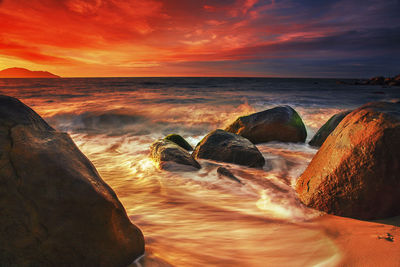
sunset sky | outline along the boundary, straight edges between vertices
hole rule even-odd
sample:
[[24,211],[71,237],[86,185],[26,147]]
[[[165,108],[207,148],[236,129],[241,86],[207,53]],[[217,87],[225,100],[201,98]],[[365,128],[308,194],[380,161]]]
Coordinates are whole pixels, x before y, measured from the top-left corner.
[[21,67],[33,70],[46,70],[65,77],[90,76],[259,76],[300,77],[367,77],[375,75],[389,76],[400,73],[400,1],[349,0],[339,1],[326,0],[312,1],[276,0],[268,1],[246,0],[189,0],[185,1],[171,0],[160,1],[152,0],[0,0],[0,68]]

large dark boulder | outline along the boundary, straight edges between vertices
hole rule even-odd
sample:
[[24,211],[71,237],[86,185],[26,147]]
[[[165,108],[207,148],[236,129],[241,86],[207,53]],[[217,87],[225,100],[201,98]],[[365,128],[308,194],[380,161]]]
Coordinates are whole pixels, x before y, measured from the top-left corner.
[[163,139],[173,142],[179,146],[183,148],[188,151],[193,151],[193,147],[181,136],[177,134],[169,134]]
[[243,136],[255,144],[272,141],[291,142],[305,142],[307,135],[305,126],[301,118],[295,110],[289,106],[280,106],[246,116],[240,117],[233,123],[224,130]]
[[309,145],[313,146],[320,147],[329,135],[337,126],[343,119],[344,117],[348,115],[351,111],[344,111],[339,113],[332,116],[318,131],[311,140],[310,139]]
[[298,180],[296,188],[302,202],[309,206],[325,212],[343,216],[365,219],[372,219],[400,215],[400,103],[375,102],[367,104],[355,110],[345,117],[332,133],[328,137],[312,160],[308,167]]
[[247,139],[235,134],[227,132],[220,129],[218,129],[206,135],[196,147],[192,155],[196,158],[209,159],[217,161],[237,164],[255,168],[264,166],[265,160],[263,156],[256,146]]
[[0,265],[5,266],[127,266],[144,252],[144,240],[141,231],[131,223],[122,205],[113,191],[100,177],[93,165],[78,149],[68,134],[54,130],[35,112],[15,98],[0,96],[0,234]]
[[155,163],[159,169],[170,170],[183,171],[197,169],[201,168],[200,164],[195,160],[189,152],[175,143],[171,141],[164,139],[159,139],[152,144],[150,148],[150,156]]

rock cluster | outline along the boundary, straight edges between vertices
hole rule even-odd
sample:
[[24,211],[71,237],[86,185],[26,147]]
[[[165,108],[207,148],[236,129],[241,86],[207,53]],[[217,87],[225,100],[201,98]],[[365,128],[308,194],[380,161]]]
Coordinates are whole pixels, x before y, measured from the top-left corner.
[[182,137],[176,134],[171,134],[162,139],[158,140],[151,145],[150,152],[150,156],[160,169],[177,170],[189,170],[185,167],[190,166],[200,169],[200,166],[196,159],[207,159],[221,162],[232,163],[249,167],[262,168],[265,164],[265,160],[262,154],[254,144],[273,141],[288,142],[304,142],[307,134],[303,121],[295,110],[288,106],[282,106],[245,116],[240,117],[233,123],[224,130],[220,129],[213,131],[203,138],[197,145],[191,155],[187,152],[193,150],[189,143]]
[[383,85],[390,86],[400,86],[400,73],[398,76],[392,77],[377,76],[366,80],[358,80],[350,83],[342,81],[338,81],[337,83],[342,84],[363,85],[380,85],[385,86]]

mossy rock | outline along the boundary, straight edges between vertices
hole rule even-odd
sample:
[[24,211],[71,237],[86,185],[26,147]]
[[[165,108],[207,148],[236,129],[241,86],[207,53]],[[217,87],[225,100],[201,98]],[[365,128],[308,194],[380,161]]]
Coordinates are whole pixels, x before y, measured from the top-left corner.
[[159,139],[153,143],[150,147],[150,157],[156,164],[159,169],[173,171],[190,171],[197,170],[201,168],[200,164],[195,160],[189,152],[175,143],[171,141],[164,139]]
[[193,151],[193,147],[181,136],[177,134],[169,134],[163,139],[168,140],[174,143],[188,151]]
[[319,147],[323,144],[326,139],[335,129],[338,125],[351,111],[346,111],[339,113],[332,116],[318,131],[311,140],[310,139],[309,145],[317,147]]
[[238,119],[225,129],[226,131],[237,134],[246,138],[255,144],[273,141],[288,142],[305,142],[307,135],[305,126],[300,116],[294,109],[289,106],[280,106],[266,110],[246,116],[239,117]]

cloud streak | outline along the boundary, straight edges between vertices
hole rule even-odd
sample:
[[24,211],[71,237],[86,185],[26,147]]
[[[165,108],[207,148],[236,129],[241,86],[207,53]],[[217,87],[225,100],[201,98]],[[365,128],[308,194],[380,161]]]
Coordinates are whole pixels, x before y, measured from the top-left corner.
[[[143,1],[133,0],[5,0],[0,3],[0,56],[5,56],[58,73],[65,76],[209,76],[277,76],[297,75],[292,66],[298,66],[300,76],[333,76],[342,74],[344,64],[350,75],[357,77],[379,74],[390,70],[400,58],[398,45],[400,33],[399,1],[352,0],[326,1],[262,0],[204,0],[200,1],[156,0]],[[332,63],[333,59],[338,67],[336,72],[330,67],[328,72],[321,74],[321,62]],[[212,62],[219,66],[223,62],[225,70],[209,69]],[[368,68],[360,68],[367,62],[372,65]],[[300,66],[307,65],[307,72]],[[284,64],[291,64],[285,71]],[[280,66],[272,69],[268,66]]]

